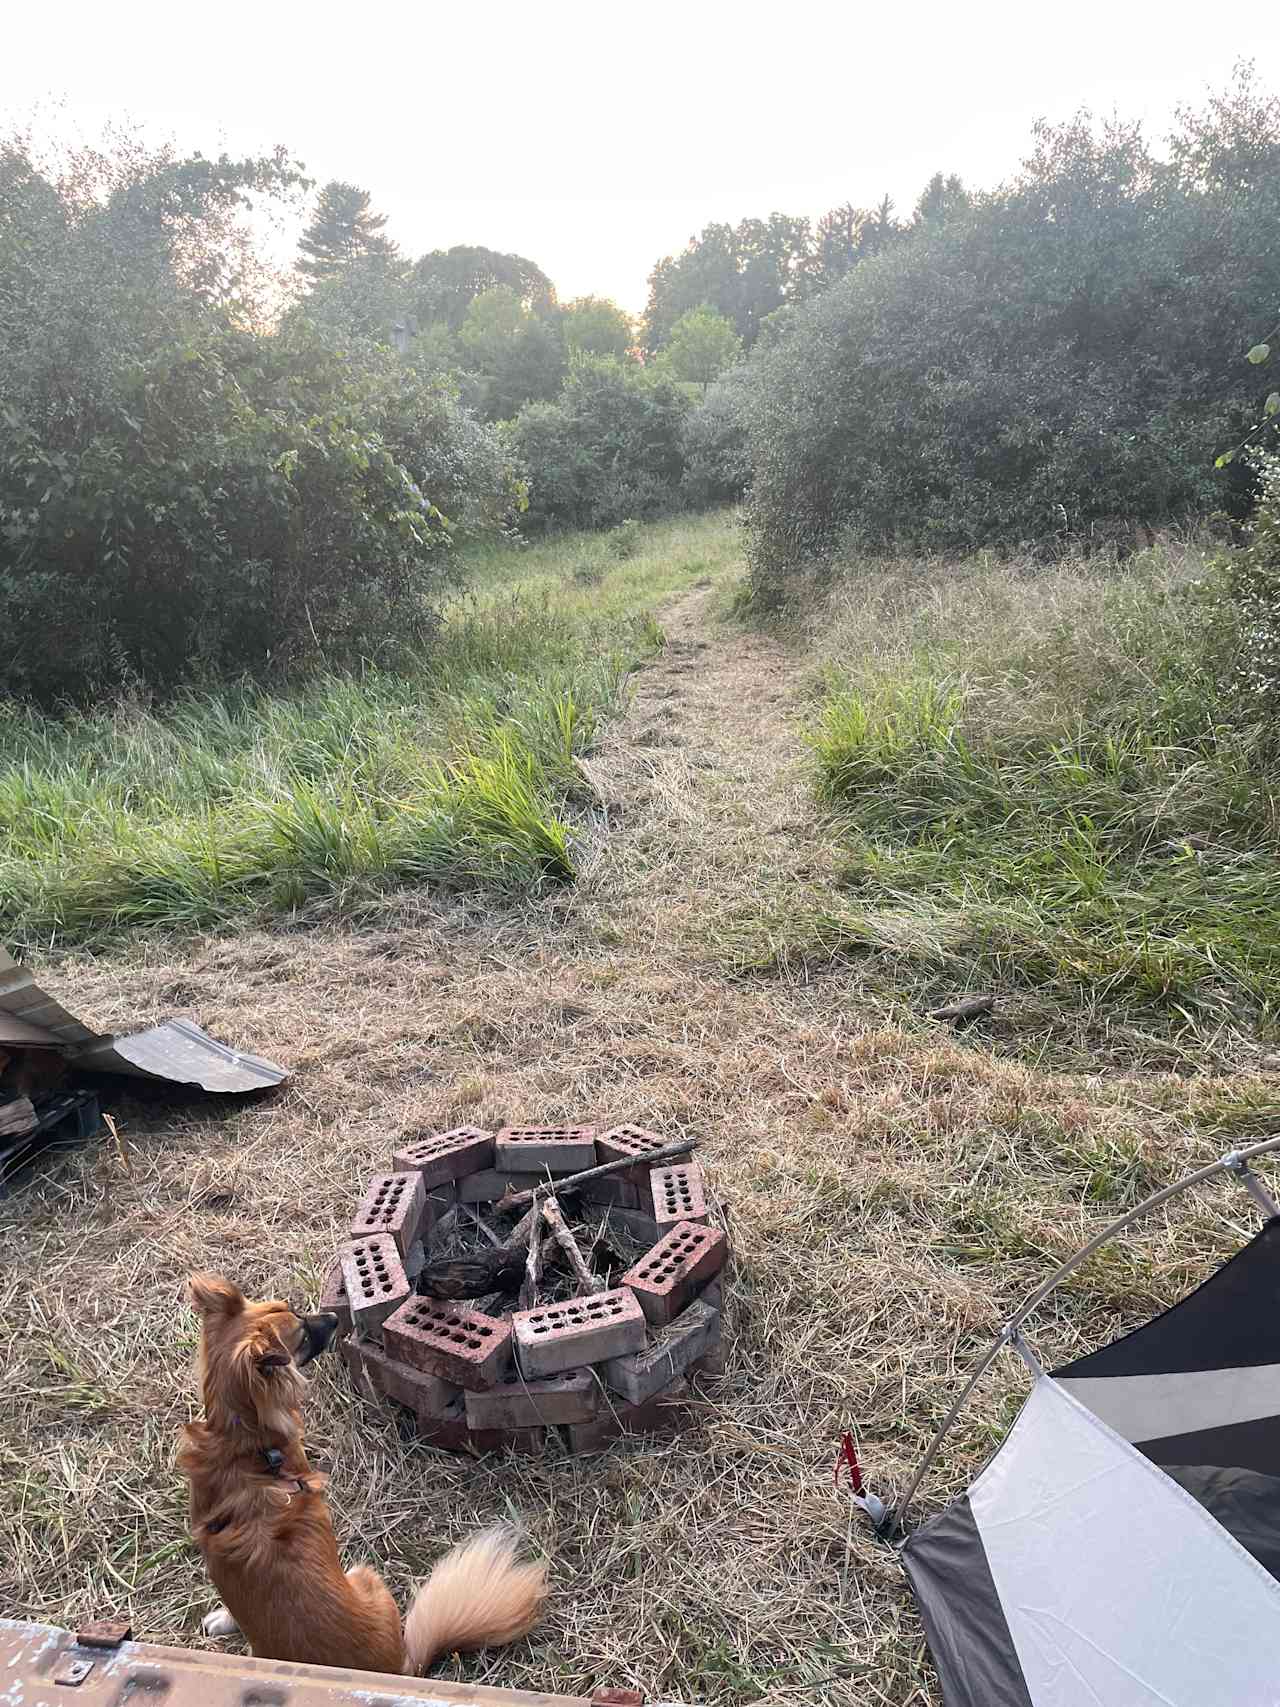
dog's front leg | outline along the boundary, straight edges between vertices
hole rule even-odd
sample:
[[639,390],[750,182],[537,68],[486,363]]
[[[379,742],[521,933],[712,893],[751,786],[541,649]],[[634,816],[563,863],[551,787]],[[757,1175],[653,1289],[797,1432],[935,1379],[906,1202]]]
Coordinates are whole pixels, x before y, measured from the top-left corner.
[[225,1637],[238,1633],[239,1627],[236,1621],[225,1606],[219,1606],[202,1620],[202,1632],[207,1637]]

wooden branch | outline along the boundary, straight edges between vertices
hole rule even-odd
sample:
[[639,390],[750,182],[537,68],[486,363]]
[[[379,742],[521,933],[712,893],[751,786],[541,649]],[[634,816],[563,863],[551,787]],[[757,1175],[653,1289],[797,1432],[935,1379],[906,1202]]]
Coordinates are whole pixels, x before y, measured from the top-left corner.
[[521,1309],[530,1309],[536,1307],[537,1295],[541,1274],[543,1239],[540,1229],[535,1225],[530,1232],[526,1262],[525,1278],[521,1288],[519,1303]]
[[686,1155],[699,1148],[696,1140],[684,1140],[664,1147],[646,1156],[621,1158],[574,1174],[546,1181],[533,1188],[515,1193],[508,1191],[495,1207],[503,1213],[526,1207],[551,1195],[574,1191],[595,1180],[635,1166],[649,1166]]
[[557,1198],[553,1195],[544,1200],[541,1205],[542,1216],[552,1235],[568,1259],[584,1291],[594,1293],[605,1290],[604,1283],[593,1273],[586,1262],[574,1235],[565,1222]]

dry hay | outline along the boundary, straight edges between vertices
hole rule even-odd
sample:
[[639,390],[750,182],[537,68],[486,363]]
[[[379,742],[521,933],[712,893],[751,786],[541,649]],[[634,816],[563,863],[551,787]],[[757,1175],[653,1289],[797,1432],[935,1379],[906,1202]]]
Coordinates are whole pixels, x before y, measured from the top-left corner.
[[[551,1691],[606,1681],[692,1701],[861,1705],[935,1700],[919,1626],[893,1557],[873,1541],[831,1478],[839,1435],[853,1425],[868,1474],[882,1493],[902,1486],[968,1359],[1037,1278],[1120,1206],[1244,1134],[1267,1098],[1259,1081],[1051,1079],[875,1001],[847,966],[809,982],[727,977],[712,951],[718,926],[751,890],[774,903],[822,882],[827,861],[796,766],[800,672],[779,643],[753,636],[699,646],[700,596],[672,619],[673,642],[591,768],[614,809],[575,892],[504,913],[404,898],[355,925],[315,919],[300,927],[63,964],[56,983],[100,1027],[188,1011],[215,1033],[294,1067],[283,1092],[255,1106],[131,1104],[125,1113],[131,1174],[109,1143],[69,1156],[0,1208],[0,1606],[57,1623],[124,1610],[147,1638],[193,1645],[212,1596],[191,1548],[172,1447],[192,1408],[193,1321],[181,1289],[192,1268],[222,1268],[252,1291],[313,1297],[362,1185],[404,1130],[429,1124],[622,1119],[702,1139],[700,1157],[726,1210],[736,1258],[726,1291],[728,1371],[697,1388],[698,1427],[668,1440],[630,1440],[596,1457],[463,1461],[420,1445],[390,1411],[356,1398],[336,1362],[317,1365],[309,1409],[310,1445],[327,1468],[344,1557],[376,1561],[401,1597],[444,1547],[495,1517],[518,1516],[551,1560],[555,1595],[546,1624],[528,1645],[444,1667],[449,1673]],[[1033,1340],[1047,1362],[1108,1337],[1187,1286],[1255,1224],[1245,1196],[1186,1200],[1090,1264],[1035,1325]],[[977,1394],[926,1493],[934,1503],[989,1452],[1025,1385],[1012,1359]],[[676,707],[683,747],[636,744],[664,705]]]

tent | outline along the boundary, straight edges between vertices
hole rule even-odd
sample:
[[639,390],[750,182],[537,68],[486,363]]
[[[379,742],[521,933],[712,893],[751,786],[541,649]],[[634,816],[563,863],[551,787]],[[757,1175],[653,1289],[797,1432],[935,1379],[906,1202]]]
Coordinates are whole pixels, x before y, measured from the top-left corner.
[[[947,1707],[1277,1707],[1280,1702],[1280,1213],[1243,1158],[1280,1145],[1278,1139],[1229,1156],[1148,1200],[1076,1255],[1021,1309],[999,1342],[1019,1349],[1034,1372],[1032,1391],[1005,1441],[963,1496],[901,1540],[902,1518],[947,1429],[999,1347],[983,1359],[938,1434],[897,1512],[881,1519],[881,1533],[899,1535],[898,1552],[920,1609]],[[1268,1218],[1254,1239],[1177,1305],[1113,1343],[1046,1374],[1021,1339],[1020,1322],[1086,1254],[1172,1193],[1223,1170],[1235,1172],[1265,1207]]]

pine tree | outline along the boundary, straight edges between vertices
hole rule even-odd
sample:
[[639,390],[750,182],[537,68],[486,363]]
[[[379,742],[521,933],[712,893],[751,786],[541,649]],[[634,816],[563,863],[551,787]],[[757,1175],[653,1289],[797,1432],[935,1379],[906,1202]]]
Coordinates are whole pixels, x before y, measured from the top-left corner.
[[314,219],[300,239],[298,269],[314,281],[331,277],[351,261],[361,256],[394,254],[394,245],[381,233],[387,216],[373,213],[370,208],[370,193],[352,184],[332,180],[320,192]]

